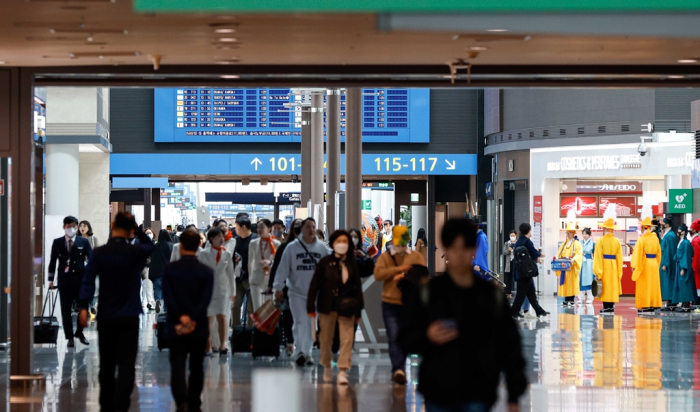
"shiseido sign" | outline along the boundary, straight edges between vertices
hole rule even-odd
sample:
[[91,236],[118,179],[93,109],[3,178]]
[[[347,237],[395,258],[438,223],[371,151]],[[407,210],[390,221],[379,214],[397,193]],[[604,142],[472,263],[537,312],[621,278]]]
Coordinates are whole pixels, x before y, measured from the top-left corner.
[[561,191],[563,193],[618,193],[641,194],[643,190],[641,181],[612,181],[590,180],[565,180],[562,182]]

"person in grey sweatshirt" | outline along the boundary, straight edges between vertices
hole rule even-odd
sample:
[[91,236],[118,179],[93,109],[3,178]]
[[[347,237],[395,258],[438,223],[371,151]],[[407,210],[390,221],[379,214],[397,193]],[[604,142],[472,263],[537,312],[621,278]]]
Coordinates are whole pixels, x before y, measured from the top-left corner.
[[281,300],[284,295],[283,291],[285,284],[288,288],[289,305],[294,319],[293,333],[296,346],[294,355],[298,366],[313,366],[314,363],[310,356],[313,345],[313,336],[314,332],[313,320],[308,317],[306,308],[309,289],[318,262],[324,257],[330,254],[330,250],[316,236],[316,221],[312,218],[308,218],[302,223],[301,237],[289,244],[284,251],[281,261],[277,270],[274,285],[276,299]]

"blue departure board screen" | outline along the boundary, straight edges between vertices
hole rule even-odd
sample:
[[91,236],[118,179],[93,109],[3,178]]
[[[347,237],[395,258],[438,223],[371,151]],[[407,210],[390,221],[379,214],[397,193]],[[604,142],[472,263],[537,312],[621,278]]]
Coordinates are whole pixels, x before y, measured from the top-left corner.
[[[288,107],[288,103],[301,102],[304,96],[293,93],[291,89],[261,88],[156,88],[154,95],[154,126],[155,142],[301,142],[301,106]],[[430,89],[363,89],[363,141],[373,143],[429,143]],[[345,136],[345,96],[341,95],[341,141]]]

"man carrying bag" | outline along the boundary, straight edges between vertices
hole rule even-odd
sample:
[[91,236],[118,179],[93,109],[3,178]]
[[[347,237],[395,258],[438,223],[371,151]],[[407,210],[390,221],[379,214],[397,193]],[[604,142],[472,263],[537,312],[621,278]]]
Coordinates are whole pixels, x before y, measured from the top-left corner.
[[550,314],[541,308],[538,302],[534,285],[532,278],[538,276],[537,263],[538,259],[545,256],[535,249],[534,245],[530,239],[532,227],[529,223],[522,223],[519,228],[520,232],[520,236],[514,246],[514,277],[517,286],[515,299],[511,308],[512,317],[518,321],[524,317],[520,314],[520,310],[526,297],[535,311],[539,319],[543,319]]

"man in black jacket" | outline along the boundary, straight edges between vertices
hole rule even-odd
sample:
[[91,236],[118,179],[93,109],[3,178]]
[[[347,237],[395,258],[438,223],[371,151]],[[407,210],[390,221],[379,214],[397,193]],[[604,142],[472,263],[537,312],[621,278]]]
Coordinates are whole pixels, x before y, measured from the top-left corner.
[[[153,242],[137,225],[132,214],[121,212],[116,215],[112,225],[111,237],[106,245],[96,248],[92,253],[85,272],[79,302],[81,324],[87,327],[88,305],[94,294],[96,276],[100,276],[99,310],[97,316],[97,327],[99,339],[100,370],[99,374],[100,392],[99,399],[101,412],[128,411],[135,378],[135,364],[138,350],[139,330],[139,317],[142,313],[140,294],[141,286],[141,274],[154,248]],[[133,246],[128,240],[135,233],[141,243]],[[115,380],[115,373],[118,365],[119,373]]]
[[449,264],[448,273],[430,280],[425,290],[405,298],[414,299],[413,304],[403,304],[405,312],[400,341],[408,353],[422,354],[423,359],[420,365],[418,390],[423,394],[427,412],[440,411],[461,411],[488,412],[497,400],[500,375],[504,372],[508,393],[509,411],[514,412],[519,410],[518,400],[527,387],[527,380],[524,372],[525,364],[521,351],[520,337],[516,323],[510,316],[508,303],[503,292],[492,284],[473,273],[472,258],[476,250],[477,238],[476,228],[468,219],[451,219],[444,226],[441,238]]
[[[199,262],[196,256],[200,241],[197,231],[184,231],[180,237],[180,251],[182,258],[166,266],[163,275],[163,294],[168,309],[164,337],[170,341],[171,389],[178,411],[199,411],[201,406],[201,394],[204,382],[203,361],[209,334],[207,311],[213,292],[214,274],[210,268]],[[189,355],[189,385],[185,378],[187,356]]]
[[[67,347],[74,347],[74,338],[78,339],[84,346],[89,344],[83,333],[83,326],[78,322],[75,336],[73,332],[72,305],[74,300],[78,299],[85,269],[85,263],[92,251],[89,240],[81,236],[77,236],[79,220],[72,216],[67,216],[63,222],[65,235],[53,241],[49,266],[49,288],[53,289],[56,272],[58,276],[58,286],[61,302],[62,319],[65,337],[68,341]],[[55,269],[58,261],[58,272]]]
[[[530,304],[536,313],[537,317],[541,319],[547,317],[549,313],[542,309],[538,302],[535,288],[533,278],[522,276],[519,272],[515,260],[512,263],[517,267],[511,268],[513,272],[516,283],[516,295],[511,310],[511,314],[516,319],[520,319],[524,317],[519,313],[526,297],[527,297]],[[531,239],[532,228],[529,223],[522,223],[519,228],[520,236],[513,248],[514,250],[521,246],[526,246],[531,258],[536,262],[545,255],[536,249]]]

